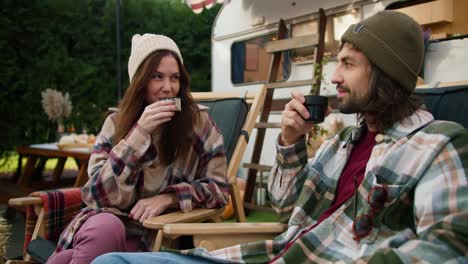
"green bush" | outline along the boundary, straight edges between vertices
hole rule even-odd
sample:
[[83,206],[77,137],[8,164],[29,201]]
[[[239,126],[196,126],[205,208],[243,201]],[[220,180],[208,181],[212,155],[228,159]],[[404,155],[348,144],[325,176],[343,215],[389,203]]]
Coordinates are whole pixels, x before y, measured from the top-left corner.
[[[73,106],[72,115],[65,121],[65,125],[73,125],[79,133],[84,126],[91,133],[98,133],[106,110],[110,106],[116,106],[118,101],[117,81],[116,26],[115,1],[107,0],[2,0],[1,4],[0,19],[0,65],[1,69],[0,78],[0,153],[2,157],[17,146],[52,141],[56,138],[56,124],[48,120],[41,106],[41,91],[50,88],[69,93]],[[184,58],[184,62],[192,76],[192,91],[210,91],[210,49],[211,27],[220,5],[197,16],[184,4],[179,0],[123,0],[121,11],[121,71],[123,91],[128,85],[127,63],[130,52],[131,36],[136,33],[153,33],[169,35],[178,43]]]

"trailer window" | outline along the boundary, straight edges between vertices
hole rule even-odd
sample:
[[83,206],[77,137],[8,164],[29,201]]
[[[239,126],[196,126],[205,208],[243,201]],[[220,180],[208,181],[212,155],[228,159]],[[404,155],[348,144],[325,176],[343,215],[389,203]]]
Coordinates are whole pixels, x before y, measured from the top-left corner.
[[[348,27],[350,25],[355,23],[360,20],[360,14],[359,9],[353,9],[345,12],[329,15],[327,17],[327,24],[325,36],[325,48],[324,55],[330,57],[336,57],[338,53],[339,49],[341,36]],[[291,27],[291,33],[292,37],[316,34],[318,31],[318,22],[317,18],[312,20],[306,21],[294,24]],[[291,60],[296,63],[307,62],[311,62],[314,58],[314,47],[304,48],[293,50],[291,53]]]
[[[258,37],[243,41],[233,43],[231,47],[231,79],[233,84],[243,84],[263,82],[267,81],[270,64],[273,57],[272,55],[265,52],[265,44],[270,41],[271,41],[276,37],[276,33]],[[289,76],[290,68],[289,54],[285,52],[281,59],[281,66],[275,80],[285,80]]]
[[[291,37],[297,37],[314,34],[318,31],[318,24],[317,20],[312,20],[293,24],[291,27]],[[294,62],[306,62],[314,60],[314,47],[307,47],[305,48],[296,49],[291,51],[291,60]]]

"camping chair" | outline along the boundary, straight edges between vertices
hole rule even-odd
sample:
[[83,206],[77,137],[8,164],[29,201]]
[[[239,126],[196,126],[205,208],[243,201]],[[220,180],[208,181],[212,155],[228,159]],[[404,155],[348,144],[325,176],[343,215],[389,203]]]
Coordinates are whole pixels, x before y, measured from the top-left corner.
[[[162,233],[163,237],[174,238],[181,236],[192,236],[194,246],[204,248],[209,251],[227,247],[243,243],[251,242],[259,240],[272,239],[286,230],[287,226],[282,223],[223,223],[219,224],[205,223],[196,223],[192,224],[174,223],[164,225]],[[468,129],[468,104],[466,103],[468,98],[468,82],[464,81],[451,83],[440,83],[437,88],[427,88],[427,85],[418,86],[414,93],[421,96],[428,111],[432,113],[436,119],[456,122]]]
[[[243,206],[236,180],[236,174],[247,145],[247,142],[263,103],[266,91],[263,87],[256,92],[250,92],[243,95],[239,92],[231,93],[191,93],[197,103],[208,106],[210,114],[223,134],[228,164],[227,174],[231,188],[231,199],[237,221],[241,222],[245,221]],[[81,201],[79,188],[66,189],[33,193],[28,197],[9,199],[9,205],[15,207],[27,207],[24,257],[22,261],[11,261],[7,263],[29,263],[33,260],[45,263],[55,248],[53,241],[57,241],[58,237],[63,229],[78,212],[83,205]],[[171,242],[163,238],[161,230],[166,223],[192,223],[208,221],[219,222],[223,209],[211,209],[199,208],[187,213],[179,212],[170,213],[146,220],[143,225],[157,232],[153,250],[159,250],[162,244]],[[41,237],[45,239],[37,239]]]
[[468,129],[468,104],[466,103],[468,99],[468,81],[458,81],[460,82],[442,83],[438,83],[435,85],[429,85],[430,88],[425,88],[427,85],[421,86],[416,89],[414,93],[424,98],[424,103],[429,111],[433,114],[435,119],[440,120],[447,120],[456,122]]
[[[266,92],[266,88],[262,87],[254,94],[247,95],[246,98],[251,98],[252,103],[242,129],[240,129],[241,123],[236,124],[232,118],[236,116],[241,115],[243,110],[237,106],[239,99],[234,99],[237,93],[192,93],[195,100],[199,103],[210,107],[210,114],[220,129],[224,137],[228,163],[227,175],[231,186],[231,201],[234,209],[234,213],[238,222],[245,222],[245,217],[243,204],[237,184],[236,174],[239,167],[244,152],[248,142],[248,137],[253,129],[258,115],[262,106]],[[185,213],[180,211],[151,218],[144,221],[143,225],[148,228],[158,230],[156,238],[153,245],[153,251],[159,251],[162,245],[167,246],[173,246],[173,240],[168,237],[164,237],[161,231],[166,223],[193,223],[211,221],[216,223],[220,222],[221,216],[224,209],[194,209],[193,211]],[[228,137],[238,138],[237,144],[231,144],[227,143]],[[237,135],[230,135],[237,131]],[[230,118],[228,113],[232,115]],[[235,129],[236,125],[239,128]]]

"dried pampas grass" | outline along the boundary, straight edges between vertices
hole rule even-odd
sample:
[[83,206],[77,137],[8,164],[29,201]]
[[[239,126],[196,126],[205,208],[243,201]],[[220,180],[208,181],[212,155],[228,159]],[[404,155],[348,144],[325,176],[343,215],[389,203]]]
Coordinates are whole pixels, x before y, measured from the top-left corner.
[[0,217],[0,262],[4,260],[5,252],[7,241],[9,237],[10,233],[10,227],[7,223],[5,219],[1,216]]
[[61,92],[49,88],[41,93],[42,99],[42,105],[44,110],[48,116],[49,120],[60,120],[69,116],[72,110],[72,104],[69,98],[69,94],[67,92],[64,96]]

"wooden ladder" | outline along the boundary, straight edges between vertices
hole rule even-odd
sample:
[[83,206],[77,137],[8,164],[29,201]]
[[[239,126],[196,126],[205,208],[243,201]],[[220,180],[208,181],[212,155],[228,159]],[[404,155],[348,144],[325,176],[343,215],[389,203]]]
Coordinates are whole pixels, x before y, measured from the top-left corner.
[[[243,167],[248,169],[248,175],[244,201],[246,209],[259,208],[252,204],[252,199],[258,171],[262,172],[271,170],[272,166],[259,164],[263,144],[265,135],[266,129],[271,128],[281,128],[280,123],[269,123],[268,120],[272,107],[273,95],[275,89],[282,88],[287,88],[310,85],[319,89],[321,84],[322,69],[321,65],[324,52],[324,41],[326,25],[326,17],[323,9],[319,9],[319,15],[318,34],[287,38],[287,26],[282,18],[279,23],[276,40],[266,43],[265,49],[267,53],[272,53],[273,57],[270,66],[267,83],[264,85],[268,88],[264,103],[263,109],[261,113],[259,122],[256,123],[257,133],[252,154],[251,163],[244,163]],[[284,51],[307,47],[315,47],[314,58],[314,74],[315,78],[304,80],[284,82],[277,82],[276,78],[281,65],[281,60],[282,52]]]

